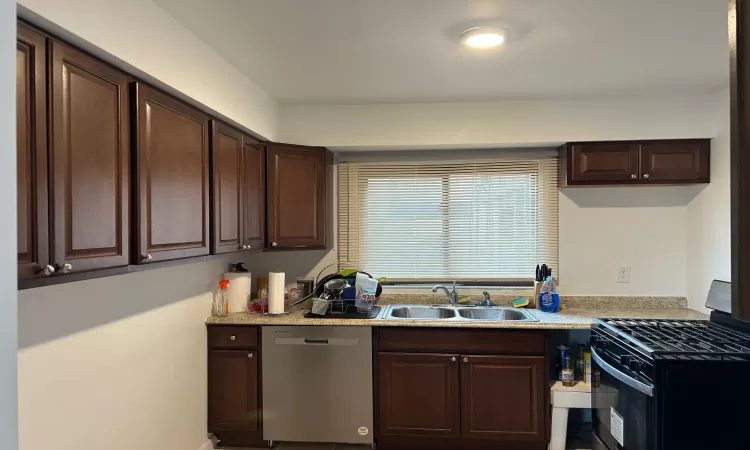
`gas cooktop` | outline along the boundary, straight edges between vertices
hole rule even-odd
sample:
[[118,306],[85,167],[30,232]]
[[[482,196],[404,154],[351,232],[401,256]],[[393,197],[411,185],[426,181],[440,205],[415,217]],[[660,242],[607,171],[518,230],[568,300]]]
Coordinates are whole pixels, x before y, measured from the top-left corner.
[[750,335],[708,321],[694,320],[663,320],[641,319],[598,319],[597,322],[611,334],[616,334],[639,346],[653,357],[659,357],[669,359],[711,360],[721,359],[734,360],[750,360]]

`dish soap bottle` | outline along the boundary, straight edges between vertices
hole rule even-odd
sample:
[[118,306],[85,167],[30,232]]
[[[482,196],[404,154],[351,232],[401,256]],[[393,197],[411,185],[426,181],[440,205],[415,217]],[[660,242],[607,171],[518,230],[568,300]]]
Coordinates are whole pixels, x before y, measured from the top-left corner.
[[555,290],[555,285],[551,276],[548,276],[545,281],[540,291],[539,298],[538,298],[541,311],[544,312],[559,312],[559,294]]
[[216,316],[227,316],[228,312],[228,294],[227,289],[230,282],[229,280],[221,280],[219,284],[220,288],[215,297],[214,304],[214,312]]

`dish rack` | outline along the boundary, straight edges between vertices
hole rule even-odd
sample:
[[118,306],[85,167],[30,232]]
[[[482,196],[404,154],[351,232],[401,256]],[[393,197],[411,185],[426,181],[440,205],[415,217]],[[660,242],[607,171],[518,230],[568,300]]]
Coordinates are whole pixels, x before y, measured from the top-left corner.
[[334,299],[330,299],[319,297],[314,297],[312,300],[312,313],[316,315],[339,315],[351,313],[369,313],[377,303],[379,299],[369,302],[360,303],[359,306],[353,303],[352,300]]

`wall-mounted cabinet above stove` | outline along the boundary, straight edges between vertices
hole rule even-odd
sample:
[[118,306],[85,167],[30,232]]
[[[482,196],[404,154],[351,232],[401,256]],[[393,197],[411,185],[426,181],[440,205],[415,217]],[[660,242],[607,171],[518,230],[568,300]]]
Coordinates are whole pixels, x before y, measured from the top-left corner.
[[710,139],[676,139],[670,140],[617,141],[587,142],[570,142],[559,147],[558,154],[560,161],[560,187],[571,186],[682,184],[708,183],[710,179]]

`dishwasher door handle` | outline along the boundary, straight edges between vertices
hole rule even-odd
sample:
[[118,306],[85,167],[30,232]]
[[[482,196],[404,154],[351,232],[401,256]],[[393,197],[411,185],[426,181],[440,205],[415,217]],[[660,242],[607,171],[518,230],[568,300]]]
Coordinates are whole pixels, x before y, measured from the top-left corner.
[[355,338],[298,338],[276,337],[274,340],[274,344],[279,345],[328,346],[357,346],[359,343],[359,339]]

